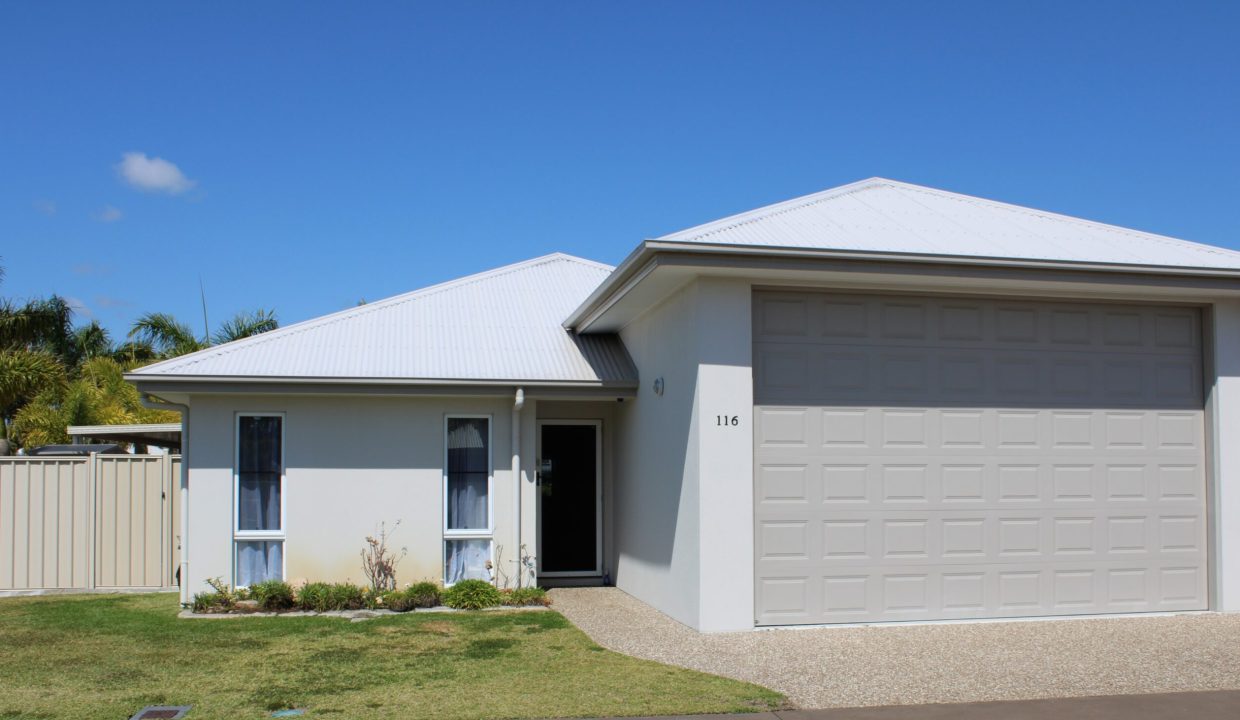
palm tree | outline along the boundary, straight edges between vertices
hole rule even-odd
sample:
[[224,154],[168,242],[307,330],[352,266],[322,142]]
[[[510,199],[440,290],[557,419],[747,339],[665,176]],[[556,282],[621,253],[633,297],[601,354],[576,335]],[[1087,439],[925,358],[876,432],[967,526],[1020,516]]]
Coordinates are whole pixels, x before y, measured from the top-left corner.
[[279,325],[274,311],[261,309],[248,313],[242,312],[222,324],[211,337],[197,337],[187,324],[166,313],[149,313],[139,318],[134,324],[129,334],[130,344],[119,349],[122,355],[128,353],[139,354],[142,349],[148,349],[155,358],[164,359],[178,356],[204,349],[213,345],[227,343],[277,329]]
[[239,313],[232,319],[222,324],[212,338],[215,344],[222,344],[264,333],[278,328],[278,322],[274,312],[260,309],[251,313]]
[[26,446],[68,442],[67,425],[100,425],[175,422],[179,416],[176,412],[152,410],[143,406],[137,389],[123,378],[124,366],[109,356],[97,356],[84,361],[76,378],[64,384],[50,386],[17,411],[13,421],[13,428]]
[[[63,385],[67,377],[66,368],[74,363],[71,335],[72,310],[64,299],[54,295],[49,298],[32,300],[20,305],[10,300],[0,298],[0,440],[4,440],[0,455],[8,452],[9,427],[17,409],[45,390]],[[0,267],[0,280],[5,273]]]
[[136,321],[128,335],[131,341],[145,344],[154,350],[157,357],[173,357],[197,351],[210,345],[206,340],[195,337],[189,326],[178,321],[170,313],[146,313]]

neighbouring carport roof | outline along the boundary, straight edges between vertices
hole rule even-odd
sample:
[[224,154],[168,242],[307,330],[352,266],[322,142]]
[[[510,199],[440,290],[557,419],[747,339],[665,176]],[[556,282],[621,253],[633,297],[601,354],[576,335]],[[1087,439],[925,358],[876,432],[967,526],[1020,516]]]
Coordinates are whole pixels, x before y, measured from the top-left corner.
[[637,380],[637,372],[617,335],[580,336],[562,328],[562,319],[613,271],[613,267],[562,254],[553,254],[371,303],[147,366],[126,375],[141,388],[155,393],[160,383],[285,381],[289,382],[471,385],[522,384],[578,387],[633,388]]
[[67,427],[67,434],[76,440],[77,438],[144,444],[179,449],[181,445],[181,435],[182,427],[180,423],[161,423],[155,424],[72,426]]
[[882,178],[872,178],[749,211],[645,241],[567,318],[565,326],[588,332],[599,311],[640,283],[654,256],[666,252],[696,253],[739,258],[778,254],[785,257],[817,257],[843,260],[915,262],[948,265],[1048,268],[1240,278],[1240,252],[1232,250]]

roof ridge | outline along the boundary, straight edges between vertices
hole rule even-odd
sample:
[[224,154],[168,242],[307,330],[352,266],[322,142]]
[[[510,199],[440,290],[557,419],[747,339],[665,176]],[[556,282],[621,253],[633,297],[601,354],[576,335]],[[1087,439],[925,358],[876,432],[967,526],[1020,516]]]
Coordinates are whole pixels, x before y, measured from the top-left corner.
[[[686,241],[692,241],[746,225],[758,222],[824,202],[875,187],[895,182],[876,176],[870,178],[827,189],[753,209],[663,235],[656,239],[661,240],[673,236],[686,236],[679,239]],[[692,231],[707,227],[711,229],[696,233]]]
[[431,296],[450,290],[471,285],[526,269],[555,262],[571,262],[608,271],[615,270],[612,266],[559,252],[549,254],[468,275],[406,292],[376,301],[311,318],[267,332],[158,362],[134,370],[135,375],[160,368],[194,364],[205,359],[224,356],[236,351],[334,324],[346,320],[395,307],[419,298]]

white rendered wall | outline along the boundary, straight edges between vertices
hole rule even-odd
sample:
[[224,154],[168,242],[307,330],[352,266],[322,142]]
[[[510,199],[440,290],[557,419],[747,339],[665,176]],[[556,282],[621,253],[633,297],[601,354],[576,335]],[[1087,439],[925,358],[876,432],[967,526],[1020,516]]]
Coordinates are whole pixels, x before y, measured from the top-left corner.
[[[699,512],[697,456],[695,402],[697,367],[695,355],[696,287],[690,285],[621,330],[622,338],[639,371],[640,385],[636,398],[619,405],[616,412],[616,481],[614,490],[615,582],[619,588],[693,628],[699,625]],[[663,395],[656,395],[652,388],[656,378],[663,378]]]
[[[233,580],[233,462],[236,412],[281,412],[285,414],[285,482],[286,580],[364,582],[359,557],[366,535],[374,534],[380,522],[402,521],[390,540],[392,546],[409,550],[398,566],[398,581],[402,584],[423,579],[442,581],[444,417],[448,414],[488,414],[492,416],[494,542],[504,545],[504,559],[514,559],[510,425],[512,404],[510,399],[193,396],[190,453],[189,557],[188,588],[190,594],[206,590],[205,579],[216,577]],[[532,449],[533,415],[527,403],[522,444]]]
[[[616,583],[620,588],[682,622],[703,631],[741,630],[753,627],[751,288],[747,281],[706,278],[694,282],[620,331],[640,374],[641,384],[636,400],[618,405],[615,503]],[[657,396],[652,387],[662,377],[664,393]]]
[[699,363],[696,398],[700,518],[700,612],[697,628],[705,632],[749,629],[754,625],[754,586],[752,372],[752,291],[748,281],[705,277],[698,282],[697,343]]
[[1228,612],[1240,612],[1240,302],[1215,303],[1213,310],[1213,352],[1212,363],[1215,376],[1209,399],[1209,407],[1213,428],[1213,465],[1214,571],[1215,599],[1213,609]]

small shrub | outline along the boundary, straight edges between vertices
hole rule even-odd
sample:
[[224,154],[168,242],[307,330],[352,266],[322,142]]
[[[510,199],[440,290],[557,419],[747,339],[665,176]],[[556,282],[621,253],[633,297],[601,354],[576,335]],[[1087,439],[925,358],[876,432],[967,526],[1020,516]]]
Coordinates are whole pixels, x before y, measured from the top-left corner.
[[415,603],[415,607],[426,608],[438,606],[441,602],[442,589],[436,583],[429,581],[422,581],[409,586],[404,592],[411,597]]
[[324,612],[330,609],[330,597],[331,587],[328,583],[316,582],[307,584],[300,589],[297,596],[297,604],[303,611]]
[[442,597],[444,604],[452,608],[467,609],[480,609],[498,606],[501,601],[500,593],[495,587],[486,581],[475,579],[461,581],[444,590]]
[[259,609],[268,612],[276,612],[293,608],[295,604],[294,591],[288,583],[277,580],[269,580],[252,585],[249,589],[253,599],[257,602]]
[[402,548],[398,554],[388,549],[388,541],[402,521],[398,520],[394,524],[392,530],[388,531],[385,523],[381,523],[377,536],[366,536],[365,541],[366,545],[361,553],[363,573],[368,580],[371,588],[376,594],[396,590],[396,566],[407,553],[407,548]]
[[202,592],[194,595],[190,604],[191,610],[195,613],[206,613],[223,611],[223,607],[220,594],[217,592]]
[[330,586],[328,594],[330,609],[335,610],[356,610],[364,608],[366,604],[365,594],[362,588],[350,583],[335,583]]
[[550,605],[551,601],[544,589],[537,587],[526,587],[502,591],[502,604],[506,606],[533,606],[537,605],[546,606]]
[[228,612],[234,609],[239,600],[247,599],[245,595],[229,587],[222,579],[216,578],[206,579],[205,583],[211,588],[210,592],[195,593],[189,607],[196,613]]
[[383,595],[383,607],[398,612],[407,612],[419,608],[427,608],[434,607],[440,603],[440,587],[434,583],[425,581],[417,583],[402,590],[391,591]]

